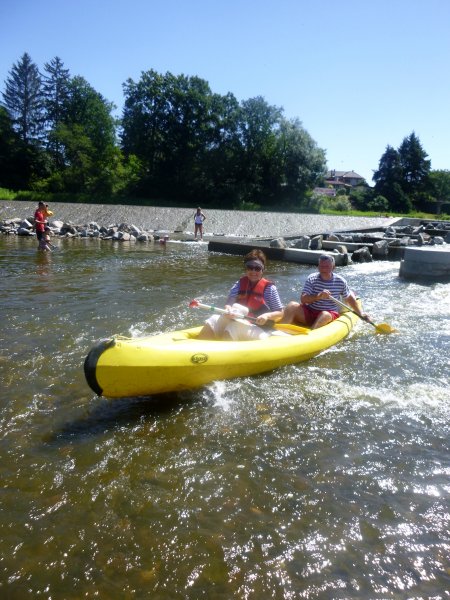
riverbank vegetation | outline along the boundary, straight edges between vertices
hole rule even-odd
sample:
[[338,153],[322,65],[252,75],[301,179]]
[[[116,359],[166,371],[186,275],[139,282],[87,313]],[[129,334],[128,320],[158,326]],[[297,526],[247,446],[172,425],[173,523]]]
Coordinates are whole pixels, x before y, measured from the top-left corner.
[[313,191],[325,185],[326,151],[319,147],[298,119],[286,119],[282,108],[269,105],[261,96],[239,102],[232,93],[221,95],[213,92],[206,81],[198,77],[158,73],[152,70],[142,73],[138,81],[128,79],[124,84],[124,106],[120,120],[114,116],[115,108],[81,76],[72,76],[58,56],[45,65],[42,73],[26,52],[12,68],[5,83],[0,108],[0,192],[0,198],[9,199],[172,206],[203,205],[213,208],[232,208],[246,210],[280,210],[300,212],[334,212],[348,214],[354,211],[409,214],[414,211],[444,212],[450,204],[450,171],[431,171],[431,162],[414,132],[405,138],[397,150],[388,145],[373,176],[374,187],[364,184],[355,188],[343,187],[334,198]]

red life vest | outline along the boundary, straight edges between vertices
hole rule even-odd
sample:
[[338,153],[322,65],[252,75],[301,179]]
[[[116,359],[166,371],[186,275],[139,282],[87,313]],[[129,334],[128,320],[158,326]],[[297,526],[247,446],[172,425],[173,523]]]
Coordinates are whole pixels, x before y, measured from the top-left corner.
[[248,307],[250,316],[257,316],[266,312],[270,311],[270,309],[265,302],[264,296],[264,292],[267,286],[272,284],[272,282],[266,279],[262,278],[258,281],[256,285],[252,287],[248,277],[244,276],[239,281],[239,292],[237,298],[238,303]]

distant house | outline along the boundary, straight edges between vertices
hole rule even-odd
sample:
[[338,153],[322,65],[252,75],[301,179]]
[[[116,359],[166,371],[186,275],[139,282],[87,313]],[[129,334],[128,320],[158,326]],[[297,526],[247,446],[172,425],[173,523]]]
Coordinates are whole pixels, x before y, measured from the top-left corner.
[[331,170],[326,173],[323,187],[317,187],[313,190],[316,195],[324,195],[332,197],[336,196],[336,190],[343,189],[348,191],[352,188],[362,183],[365,183],[365,179],[354,171],[341,171]]
[[336,189],[342,189],[340,188],[348,189],[356,186],[366,181],[365,179],[354,171],[341,171],[331,170],[326,173],[325,182],[326,186],[330,186]]

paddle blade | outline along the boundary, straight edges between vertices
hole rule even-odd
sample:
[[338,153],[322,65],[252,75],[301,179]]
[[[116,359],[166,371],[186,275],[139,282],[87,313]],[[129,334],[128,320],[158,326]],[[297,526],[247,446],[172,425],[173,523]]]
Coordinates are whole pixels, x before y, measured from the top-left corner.
[[286,332],[286,333],[295,334],[308,334],[310,331],[310,329],[292,324],[275,323],[273,326],[274,329]]
[[399,331],[388,324],[386,323],[382,323],[380,324],[374,324],[377,333],[387,334],[396,333]]
[[197,308],[199,306],[199,302],[196,300],[192,300],[189,305],[190,308]]

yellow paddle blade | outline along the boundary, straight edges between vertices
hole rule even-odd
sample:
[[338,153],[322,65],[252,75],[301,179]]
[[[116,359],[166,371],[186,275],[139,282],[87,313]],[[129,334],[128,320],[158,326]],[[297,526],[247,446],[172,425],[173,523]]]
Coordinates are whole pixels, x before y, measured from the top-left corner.
[[293,324],[292,324],[275,323],[274,328],[274,329],[287,332],[287,333],[294,334],[308,334],[310,331],[310,329]]
[[380,324],[372,324],[376,327],[375,328],[378,333],[387,334],[396,333],[399,331],[388,324],[386,323],[382,323]]

